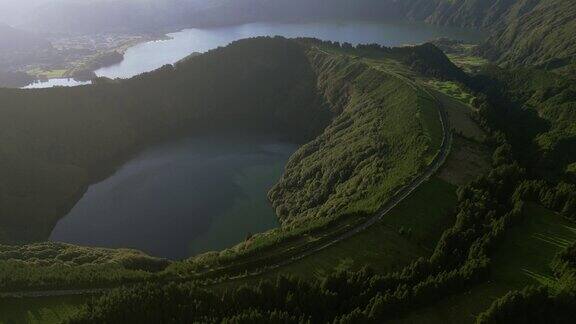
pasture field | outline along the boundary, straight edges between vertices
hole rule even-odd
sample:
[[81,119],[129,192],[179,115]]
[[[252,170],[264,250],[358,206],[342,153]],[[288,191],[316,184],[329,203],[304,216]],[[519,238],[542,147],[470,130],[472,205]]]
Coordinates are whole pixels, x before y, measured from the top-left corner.
[[399,323],[416,323],[424,321],[431,323],[473,323],[477,315],[487,309],[494,300],[501,297],[511,290],[518,290],[530,285],[547,285],[553,287],[556,282],[550,265],[556,254],[568,246],[576,242],[576,226],[558,215],[538,205],[530,203],[525,208],[523,221],[515,226],[507,233],[505,238],[492,257],[492,264],[490,278],[483,283],[474,287],[462,294],[454,295],[444,299],[432,306],[415,311],[409,315],[397,321]]

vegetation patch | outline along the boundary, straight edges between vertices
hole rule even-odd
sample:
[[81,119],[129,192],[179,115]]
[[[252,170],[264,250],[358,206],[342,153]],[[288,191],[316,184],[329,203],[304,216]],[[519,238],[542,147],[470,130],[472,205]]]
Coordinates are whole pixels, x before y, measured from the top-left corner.
[[[310,218],[336,218],[347,213],[375,213],[391,194],[424,167],[429,154],[436,154],[443,137],[438,113],[430,96],[397,77],[353,62],[349,67],[350,99],[343,111],[320,136],[297,151],[287,165],[285,174],[271,191],[269,196],[284,226],[298,226]],[[315,62],[321,69],[332,63],[329,59],[324,62]]]
[[5,324],[19,323],[34,324],[59,324],[64,322],[69,318],[78,312],[82,305],[86,303],[93,298],[92,296],[80,295],[78,296],[50,297],[38,298],[5,298],[0,301],[0,323]]
[[[256,282],[264,278],[274,278],[280,275],[293,275],[308,279],[322,279],[333,272],[346,270],[357,271],[366,266],[381,274],[399,269],[419,258],[429,256],[444,230],[452,225],[454,218],[454,209],[456,205],[456,187],[449,184],[437,178],[433,178],[415,191],[410,197],[401,203],[374,225],[363,231],[347,239],[337,243],[313,255],[261,276],[251,278],[248,282]],[[232,281],[232,285],[239,285]],[[240,283],[246,283],[241,279]]]
[[0,293],[5,292],[23,291],[33,289],[58,289],[92,287],[107,287],[121,283],[145,280],[150,278],[153,274],[161,271],[167,267],[169,262],[162,259],[152,258],[136,250],[87,248],[57,243],[42,243],[22,246],[0,246]]
[[552,286],[556,285],[553,273],[552,261],[556,255],[576,242],[576,225],[562,218],[562,216],[533,203],[528,203],[524,211],[524,218],[521,223],[511,229],[503,243],[494,255],[492,277],[498,282],[511,285],[518,289],[528,285],[542,284]]
[[450,123],[452,128],[456,134],[480,142],[484,142],[487,138],[486,134],[474,119],[473,116],[476,113],[470,105],[439,91],[435,91],[434,94],[441,103],[447,112],[450,119]]
[[491,158],[489,150],[483,145],[474,141],[461,137],[455,137],[453,147],[449,157],[439,173],[439,177],[445,181],[454,185],[464,185],[474,180],[489,170],[491,162]]
[[557,282],[553,272],[553,262],[557,254],[563,251],[576,242],[576,225],[564,219],[559,215],[534,203],[528,203],[525,207],[522,221],[510,229],[505,238],[494,254],[491,266],[490,276],[486,282],[474,287],[462,294],[446,298],[433,306],[421,310],[417,310],[401,320],[400,323],[412,323],[424,320],[434,323],[472,323],[480,313],[488,308],[492,302],[503,296],[511,290],[522,289],[527,286],[534,285],[546,285],[556,290]]
[[[428,80],[428,84],[433,88],[438,91],[446,95],[459,101],[465,105],[471,105],[474,98],[469,92],[463,89],[461,85],[453,81]],[[470,106],[469,106],[467,110],[471,110]]]

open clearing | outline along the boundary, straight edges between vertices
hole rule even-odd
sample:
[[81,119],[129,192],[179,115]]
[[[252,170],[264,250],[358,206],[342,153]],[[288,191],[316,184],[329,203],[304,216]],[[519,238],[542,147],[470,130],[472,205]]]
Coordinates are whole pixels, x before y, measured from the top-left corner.
[[450,119],[451,125],[455,132],[467,138],[480,142],[485,141],[486,135],[483,131],[472,118],[473,108],[468,104],[464,102],[457,96],[451,96],[450,94],[440,91],[434,91],[434,94],[444,106]]
[[398,321],[398,323],[468,323],[473,322],[478,314],[487,309],[494,300],[505,295],[508,291],[521,289],[526,286],[540,284],[554,286],[555,282],[550,264],[557,253],[576,242],[576,227],[571,223],[565,220],[561,216],[538,205],[528,203],[524,213],[525,219],[511,229],[493,257],[491,276],[486,282],[476,286],[464,293],[445,298],[435,305],[413,312],[408,316]]
[[438,177],[447,182],[456,185],[464,185],[480,176],[489,170],[491,162],[489,151],[484,145],[455,135],[453,148],[450,157],[444,166],[440,171]]

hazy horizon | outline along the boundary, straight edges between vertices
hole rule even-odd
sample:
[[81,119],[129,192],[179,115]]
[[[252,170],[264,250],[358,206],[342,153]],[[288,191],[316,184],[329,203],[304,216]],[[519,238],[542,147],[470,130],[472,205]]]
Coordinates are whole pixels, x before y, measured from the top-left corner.
[[7,25],[15,26],[20,25],[25,19],[26,11],[33,10],[36,8],[49,2],[56,2],[61,0],[28,0],[24,1],[16,0],[2,0],[0,3],[0,23],[9,24]]

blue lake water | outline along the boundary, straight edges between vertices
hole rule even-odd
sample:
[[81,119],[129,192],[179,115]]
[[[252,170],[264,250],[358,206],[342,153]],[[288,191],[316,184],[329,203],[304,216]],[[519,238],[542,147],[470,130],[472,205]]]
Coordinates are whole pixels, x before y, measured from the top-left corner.
[[78,81],[71,78],[58,78],[56,79],[39,80],[22,88],[23,89],[49,88],[52,87],[69,87],[73,86],[86,85],[92,83],[89,81]]
[[[436,26],[419,23],[399,22],[332,21],[297,23],[254,23],[241,25],[202,29],[187,29],[177,32],[168,34],[170,39],[146,42],[133,46],[126,51],[124,60],[118,64],[100,69],[95,71],[97,76],[112,78],[128,78],[146,72],[154,70],[166,64],[172,64],[195,52],[201,53],[243,38],[262,36],[309,37],[355,44],[366,43],[376,43],[388,46],[400,46],[408,44],[417,44],[441,37],[445,37],[470,42],[478,42],[484,37],[481,32],[460,28]],[[86,84],[86,82],[78,82],[71,79],[54,79],[47,82],[37,82],[26,88],[34,88],[58,86],[73,86]]]
[[277,218],[267,199],[267,192],[280,178],[287,160],[296,149],[296,145],[260,137],[223,136],[202,136],[158,146],[140,154],[125,164],[113,176],[91,186],[69,214],[60,220],[51,235],[50,240],[89,246],[119,248],[123,247],[139,249],[155,256],[178,259],[207,251],[224,249],[242,241],[250,234],[261,232],[278,226]]

